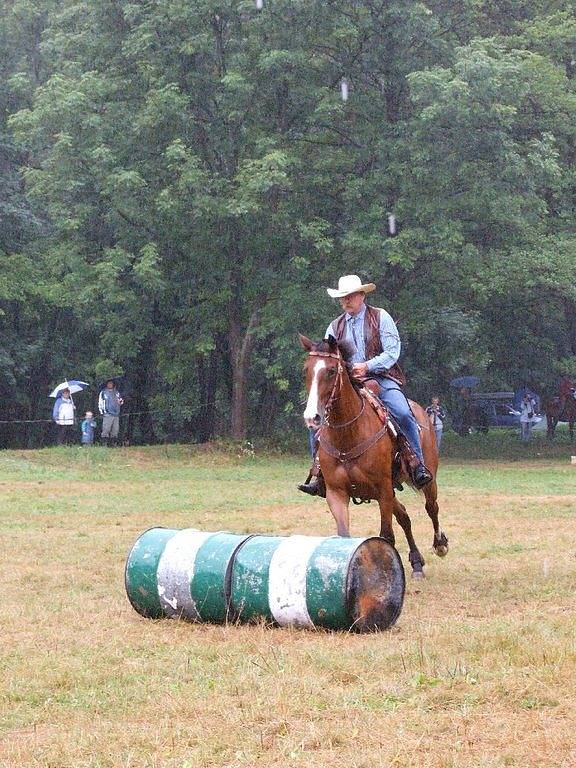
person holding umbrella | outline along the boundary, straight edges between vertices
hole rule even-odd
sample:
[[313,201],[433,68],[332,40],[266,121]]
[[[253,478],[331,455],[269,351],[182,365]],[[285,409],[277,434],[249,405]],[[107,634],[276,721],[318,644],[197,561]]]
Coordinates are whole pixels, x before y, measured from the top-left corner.
[[72,394],[80,391],[89,386],[87,383],[76,380],[66,380],[57,386],[50,395],[50,397],[56,398],[52,413],[52,417],[57,427],[57,445],[67,445],[75,442],[74,438],[75,434],[75,405],[72,398]]
[[124,401],[121,396],[116,387],[116,383],[114,379],[109,379],[105,383],[99,394],[98,405],[100,413],[103,415],[103,420],[101,434],[101,443],[106,446],[110,445],[113,446],[117,444],[119,432],[119,425],[120,411]]

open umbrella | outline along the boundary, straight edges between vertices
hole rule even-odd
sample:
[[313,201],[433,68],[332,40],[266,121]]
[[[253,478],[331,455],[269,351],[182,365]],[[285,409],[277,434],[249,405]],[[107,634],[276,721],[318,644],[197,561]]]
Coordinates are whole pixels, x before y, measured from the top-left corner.
[[464,375],[451,380],[450,385],[457,388],[467,388],[471,389],[478,385],[480,381],[478,377],[469,375]]
[[99,390],[105,389],[108,381],[113,381],[116,387],[123,386],[124,382],[124,375],[120,375],[116,376],[110,376],[103,380],[99,385]]
[[65,389],[69,389],[71,394],[79,392],[88,387],[90,387],[88,383],[77,380],[67,380],[56,386],[54,390],[50,393],[49,397],[56,398],[61,391]]

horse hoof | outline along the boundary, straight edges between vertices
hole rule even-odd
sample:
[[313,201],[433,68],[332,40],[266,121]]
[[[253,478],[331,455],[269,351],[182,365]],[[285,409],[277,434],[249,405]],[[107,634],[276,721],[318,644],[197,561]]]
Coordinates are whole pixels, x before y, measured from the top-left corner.
[[446,556],[448,552],[448,545],[442,545],[435,547],[435,552],[437,556],[442,558]]
[[415,580],[422,580],[426,577],[423,571],[412,571],[412,578]]
[[442,558],[445,557],[448,552],[448,545],[449,543],[447,538],[442,531],[440,535],[437,539],[435,538],[433,542],[433,547],[436,553],[436,555]]

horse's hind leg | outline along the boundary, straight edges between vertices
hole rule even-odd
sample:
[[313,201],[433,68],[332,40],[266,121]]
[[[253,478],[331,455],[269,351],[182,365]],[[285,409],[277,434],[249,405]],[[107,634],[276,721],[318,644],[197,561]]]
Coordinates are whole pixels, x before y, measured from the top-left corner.
[[425,508],[433,524],[434,532],[433,548],[439,557],[444,557],[448,551],[448,539],[442,531],[439,524],[438,515],[439,509],[437,501],[437,485],[435,479],[425,486],[423,490],[426,498]]
[[395,497],[393,509],[394,516],[404,532],[407,541],[409,546],[409,559],[412,569],[412,578],[424,578],[424,573],[423,568],[425,561],[416,544],[412,532],[410,518],[403,504]]

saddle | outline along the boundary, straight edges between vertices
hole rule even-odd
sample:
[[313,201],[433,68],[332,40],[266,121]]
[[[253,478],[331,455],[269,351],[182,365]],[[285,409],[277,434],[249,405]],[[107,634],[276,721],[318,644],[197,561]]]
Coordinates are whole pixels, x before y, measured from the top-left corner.
[[361,383],[360,393],[374,410],[383,424],[387,426],[389,434],[396,448],[392,468],[394,485],[400,490],[404,490],[399,480],[402,475],[411,476],[411,470],[419,465],[419,460],[407,439],[400,429],[397,423],[379,397],[379,383],[375,379],[366,378]]

